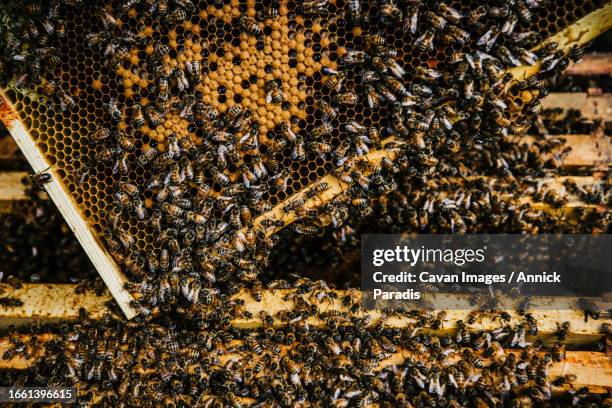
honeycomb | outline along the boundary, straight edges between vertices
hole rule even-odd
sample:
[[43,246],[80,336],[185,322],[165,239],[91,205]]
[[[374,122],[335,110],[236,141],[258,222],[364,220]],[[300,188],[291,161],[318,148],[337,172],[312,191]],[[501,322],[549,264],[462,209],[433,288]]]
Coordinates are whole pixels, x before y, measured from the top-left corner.
[[[280,125],[288,122],[296,133],[305,137],[323,123],[321,113],[314,108],[317,100],[331,101],[331,91],[322,84],[324,67],[335,68],[339,58],[352,49],[361,49],[362,33],[374,33],[384,30],[389,45],[398,49],[398,60],[402,61],[408,80],[418,66],[447,70],[452,51],[469,51],[470,42],[465,46],[450,45],[423,52],[414,49],[415,37],[400,27],[381,27],[374,18],[355,27],[345,16],[348,4],[341,0],[331,1],[324,13],[304,15],[300,2],[280,1],[277,18],[265,18],[260,22],[263,32],[261,37],[249,35],[239,28],[239,16],[245,14],[254,19],[266,13],[270,3],[250,0],[199,2],[197,10],[170,30],[155,24],[140,13],[147,1],[117,16],[116,35],[125,27],[145,38],[145,43],[131,49],[118,67],[110,68],[92,48],[88,47],[85,33],[102,31],[106,28],[95,17],[101,6],[98,2],[91,2],[76,11],[68,7],[66,17],[66,39],[60,43],[61,64],[56,70],[57,86],[67,91],[77,103],[76,107],[62,112],[45,99],[43,85],[30,85],[27,90],[10,89],[8,93],[28,129],[93,228],[101,234],[113,203],[114,183],[113,164],[96,160],[96,147],[89,142],[89,137],[98,126],[110,126],[111,119],[104,106],[114,98],[129,111],[137,103],[144,109],[156,98],[154,77],[143,68],[146,58],[156,52],[154,44],[166,44],[170,50],[163,60],[167,76],[175,68],[184,68],[187,61],[199,61],[202,71],[202,81],[196,86],[206,102],[223,113],[234,104],[252,110],[253,119],[260,124],[260,149],[264,158],[268,140],[278,135]],[[334,170],[331,154],[323,157],[310,152],[302,163],[291,159],[291,149],[287,148],[273,157],[283,168],[291,169],[290,183],[285,191],[266,193],[263,198],[273,206]],[[562,0],[534,11],[535,17],[529,25],[519,21],[520,29],[537,31],[545,39],[603,4],[602,0],[574,2]],[[179,115],[168,115],[154,128],[146,124],[140,130],[135,152],[128,152],[127,161],[133,165],[141,153],[151,147],[164,152],[169,134],[186,135],[197,145],[202,143],[202,134]],[[342,125],[352,119],[366,127],[379,126],[382,137],[389,126],[386,109],[371,110],[364,102],[352,106],[338,105],[338,116],[332,121],[331,146],[340,145]],[[141,221],[124,215],[119,225],[137,239],[137,249],[148,250],[154,246],[152,229]],[[271,80],[282,83],[283,101],[280,105],[266,103],[266,83]],[[124,179],[143,185],[151,175],[145,167],[132,165]],[[346,88],[360,93],[363,89],[351,66],[344,68],[347,75]],[[450,1],[449,5],[463,12],[475,8],[481,2],[469,1]],[[375,15],[377,3],[364,3],[364,15]],[[134,124],[127,120],[119,123],[118,128],[130,132]],[[149,191],[145,197],[145,206],[152,207],[152,197]],[[213,191],[222,196],[223,187],[215,183]],[[228,177],[237,178],[230,165]],[[519,97],[516,104],[523,105]]]

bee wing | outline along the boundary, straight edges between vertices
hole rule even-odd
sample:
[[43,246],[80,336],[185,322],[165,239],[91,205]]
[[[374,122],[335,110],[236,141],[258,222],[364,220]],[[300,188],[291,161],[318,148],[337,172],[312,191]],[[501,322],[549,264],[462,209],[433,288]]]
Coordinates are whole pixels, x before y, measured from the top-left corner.
[[251,136],[250,132],[246,132],[244,136],[239,140],[239,143],[242,144],[246,142],[249,138]]

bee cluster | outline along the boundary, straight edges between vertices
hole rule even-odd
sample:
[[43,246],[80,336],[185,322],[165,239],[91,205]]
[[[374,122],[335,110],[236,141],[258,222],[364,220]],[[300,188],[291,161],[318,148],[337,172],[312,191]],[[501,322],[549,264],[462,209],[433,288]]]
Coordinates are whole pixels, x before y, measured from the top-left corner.
[[[27,385],[64,384],[78,387],[80,406],[99,404],[238,407],[253,399],[256,406],[294,406],[303,402],[320,407],[407,406],[528,406],[551,403],[587,406],[593,398],[583,389],[574,389],[557,401],[552,390],[572,380],[571,376],[550,378],[550,365],[563,360],[568,324],[561,324],[551,345],[525,341],[539,330],[526,302],[518,318],[499,311],[474,311],[466,321],[450,322],[444,313],[398,310],[386,314],[412,320],[404,329],[388,328],[385,321],[369,321],[350,290],[341,301],[347,311],[323,312],[324,304],[338,296],[330,287],[353,281],[360,233],[573,232],[607,231],[610,213],[583,212],[573,224],[558,214],[568,198],[542,188],[537,178],[555,174],[564,154],[562,142],[548,139],[527,146],[510,142],[511,137],[526,134],[541,114],[543,126],[552,127],[538,99],[547,94],[550,79],[583,54],[579,47],[566,54],[551,42],[531,52],[547,36],[599,6],[600,2],[552,5],[542,0],[451,2],[372,0],[241,1],[135,0],[85,2],[56,0],[49,2],[22,1],[5,10],[28,8],[10,27],[41,27],[57,7],[57,34],[2,35],[3,62],[10,66],[10,97],[60,177],[127,276],[138,316],[133,322],[81,319],[61,326],[47,343],[40,342],[34,326],[28,340],[12,332],[6,357],[43,355],[27,372],[0,372],[1,384]],[[274,315],[250,316],[242,299],[232,296],[246,286],[255,302],[261,302],[263,288],[286,289],[295,306]],[[567,184],[567,192],[589,203],[606,204],[608,191]],[[523,81],[513,79],[507,68],[541,63],[541,73]],[[261,318],[262,328],[243,332],[232,328],[234,318]],[[331,175],[342,184],[342,193],[328,202],[319,198],[332,186],[321,177]],[[267,215],[276,206],[297,220],[282,231],[286,221]],[[499,329],[479,332],[477,324],[485,317],[500,321]],[[324,281],[300,277],[313,261]],[[558,210],[552,213],[517,199],[519,194]],[[312,316],[324,320],[326,329],[309,326]],[[591,305],[583,305],[593,319],[602,313]],[[429,332],[452,327],[449,336]],[[375,152],[383,152],[379,164],[370,159]],[[38,60],[39,68],[17,63]],[[497,177],[502,182],[491,185],[485,177]]]
[[534,133],[558,135],[567,134],[593,134],[599,127],[604,126],[604,133],[609,134],[612,127],[607,123],[602,123],[584,117],[580,111],[576,109],[551,108],[543,110],[533,127]]
[[[245,286],[252,286],[268,262],[270,250],[282,237],[274,232],[285,226],[285,221],[266,215],[276,205],[297,220],[287,229],[303,235],[320,235],[328,223],[338,229],[348,218],[372,216],[378,206],[402,206],[410,180],[463,168],[482,155],[503,173],[526,158],[520,152],[494,153],[508,136],[524,134],[542,108],[538,99],[547,93],[548,79],[582,56],[580,47],[566,53],[550,42],[535,52],[529,51],[547,32],[537,24],[548,12],[543,1],[520,0],[475,6],[447,3],[375,1],[367,2],[238,2],[205,4],[189,0],[100,2],[91,5],[56,1],[43,5],[33,2],[18,5],[29,9],[20,19],[27,27],[43,24],[60,9],[67,42],[49,38],[49,53],[76,62],[74,77],[49,64],[53,79],[30,69],[31,89],[22,90],[25,80],[16,81],[11,92],[20,113],[35,109],[41,114],[24,117],[57,171],[131,282],[126,286],[139,300],[132,306],[146,312],[198,306],[201,292],[231,294]],[[485,185],[466,186],[461,197],[427,200],[436,188],[444,189],[447,183],[424,181],[411,209],[401,211],[408,224],[423,231],[430,215],[436,219],[436,231],[465,232],[473,225],[482,225],[475,214],[493,224],[507,222],[503,204],[496,220],[479,200],[492,200]],[[343,184],[343,194],[314,208],[304,205],[329,189],[329,182],[316,181],[329,173]],[[34,59],[39,46],[36,35],[10,45],[8,52]],[[541,63],[541,73],[523,81],[514,81],[507,68]],[[596,4],[564,11],[563,19],[573,19]],[[518,224],[538,221],[526,209],[517,211]],[[370,161],[368,154],[378,150],[386,155],[378,165]],[[399,200],[372,200],[381,196],[395,197]],[[445,159],[465,159],[464,165]],[[93,67],[89,72],[79,55]]]
[[[4,357],[46,355],[26,371],[0,372],[0,383],[22,386],[69,385],[78,388],[78,406],[105,406],[109,404],[125,406],[283,407],[300,406],[334,407],[399,406],[468,406],[473,407],[502,406],[520,407],[547,404],[584,407],[610,403],[588,393],[587,388],[573,388],[561,397],[554,396],[559,387],[568,387],[575,378],[572,374],[550,375],[551,367],[565,359],[565,342],[571,328],[569,322],[560,323],[552,341],[548,344],[526,342],[526,336],[538,333],[538,324],[527,309],[516,317],[497,311],[471,313],[466,320],[449,323],[445,313],[395,312],[413,320],[401,329],[385,327],[385,317],[377,322],[344,313],[326,317],[328,329],[315,329],[300,321],[307,311],[286,311],[284,319],[291,320],[284,329],[270,326],[248,331],[237,331],[232,329],[203,331],[192,328],[187,322],[128,323],[115,320],[108,316],[100,321],[92,321],[84,313],[76,323],[65,324],[50,338],[31,328],[29,333],[11,333]],[[302,290],[292,294],[313,309],[320,305],[320,290],[310,291]],[[474,327],[484,318],[499,320],[499,328],[488,331],[474,331]],[[352,295],[348,294],[342,302],[353,310]],[[433,334],[442,327],[453,330],[447,335]],[[313,287],[314,283],[302,280],[301,284]],[[600,312],[593,311],[591,316],[597,318]]]

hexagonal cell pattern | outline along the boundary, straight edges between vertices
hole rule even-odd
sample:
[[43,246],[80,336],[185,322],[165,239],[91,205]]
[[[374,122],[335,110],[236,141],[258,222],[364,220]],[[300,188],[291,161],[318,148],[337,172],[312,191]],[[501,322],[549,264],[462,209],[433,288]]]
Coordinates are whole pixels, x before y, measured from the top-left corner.
[[[137,8],[130,9],[118,19],[116,31],[125,26],[146,40],[128,51],[117,68],[112,68],[86,44],[85,33],[105,30],[102,26],[92,28],[97,5],[93,4],[66,16],[66,39],[61,45],[62,63],[56,72],[57,84],[78,102],[75,108],[61,112],[44,98],[42,90],[32,86],[26,91],[9,90],[9,95],[42,152],[62,176],[62,181],[89,222],[99,234],[103,229],[113,202],[113,184],[118,180],[112,164],[96,160],[96,147],[90,143],[89,135],[98,127],[109,123],[111,119],[104,106],[114,99],[130,111],[136,103],[144,109],[159,96],[153,76],[144,69],[146,59],[156,52],[155,44],[165,44],[170,50],[163,58],[163,68],[168,76],[177,68],[185,69],[187,62],[197,61],[202,68],[202,80],[196,87],[205,102],[222,113],[235,104],[249,110],[260,127],[260,148],[268,166],[273,159],[282,167],[291,169],[291,182],[284,192],[268,193],[263,198],[273,205],[302,189],[333,169],[330,155],[308,154],[304,162],[292,161],[289,147],[274,155],[264,154],[280,133],[279,125],[289,124],[296,133],[305,137],[323,123],[321,113],[315,107],[316,101],[332,102],[332,92],[323,84],[325,77],[323,67],[336,68],[338,59],[350,50],[361,48],[362,33],[375,33],[385,29],[387,43],[395,47],[410,79],[417,67],[427,67],[445,71],[453,51],[471,51],[470,46],[445,45],[423,53],[414,49],[415,37],[400,27],[379,27],[373,19],[355,27],[345,18],[348,1],[332,0],[324,13],[303,15],[301,3],[281,0],[276,18],[261,17],[269,3],[252,0],[220,0],[210,4],[200,1],[198,9],[170,30],[141,15]],[[545,39],[603,4],[602,0],[578,2],[559,0],[537,10],[531,23],[518,22],[522,30],[535,30]],[[128,154],[127,161],[133,163],[142,152],[152,147],[163,153],[171,134],[186,136],[196,145],[202,144],[202,134],[179,114],[166,115],[156,127],[146,123],[140,130],[135,151]],[[354,120],[366,126],[388,127],[386,110],[373,110],[361,101],[353,106],[340,106],[332,125],[330,144],[335,147],[340,144],[340,129],[346,121]],[[153,243],[151,230],[133,217],[119,219],[119,226],[136,237],[139,249],[149,249]],[[265,36],[251,36],[240,29],[239,19],[242,14],[258,20]],[[266,83],[273,80],[282,85],[283,101],[279,104],[266,103]],[[130,172],[121,178],[142,184],[151,177],[147,169],[132,165]],[[346,89],[362,92],[360,81],[352,67],[346,67]],[[464,13],[481,4],[475,1],[453,1],[448,4]],[[129,119],[120,122],[117,128],[130,131],[135,124]],[[369,2],[371,9],[363,14],[376,15],[376,2]],[[145,206],[152,207],[151,195],[145,197]],[[214,190],[222,196],[222,187],[216,185]],[[235,178],[230,165],[227,177]],[[515,101],[520,108],[522,101],[520,97]]]

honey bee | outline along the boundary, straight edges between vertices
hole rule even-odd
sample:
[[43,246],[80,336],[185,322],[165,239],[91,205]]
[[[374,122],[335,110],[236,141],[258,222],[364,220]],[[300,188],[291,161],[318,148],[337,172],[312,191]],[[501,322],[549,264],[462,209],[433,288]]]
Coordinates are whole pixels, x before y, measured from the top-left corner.
[[404,16],[403,28],[404,32],[409,32],[414,36],[417,32],[418,26],[419,10],[420,6],[419,1],[409,1]]
[[370,58],[365,51],[355,50],[348,50],[346,54],[343,55],[339,58],[338,63],[343,66],[362,64],[366,62]]
[[142,108],[139,104],[136,104],[132,107],[133,123],[136,128],[139,128],[143,126],[145,122],[145,119]]
[[584,310],[585,322],[587,321],[589,317],[590,317],[596,320],[600,318],[602,312],[598,305],[594,302],[586,298],[579,298],[577,302],[578,307]]
[[448,21],[454,24],[458,24],[463,17],[463,15],[457,10],[449,6],[445,3],[438,3],[437,7],[437,11]]
[[244,15],[239,18],[239,25],[242,30],[248,33],[257,37],[261,35],[263,31],[262,29],[256,21]]
[[403,84],[400,81],[393,77],[386,77],[385,79],[385,83],[391,90],[397,94],[404,96],[408,96],[409,94],[407,90]]
[[129,249],[129,248],[136,243],[135,238],[126,231],[120,228],[116,228],[118,229],[115,229],[115,234],[121,243],[121,244],[125,249]]
[[331,106],[331,105],[326,102],[322,100],[319,100],[315,102],[315,108],[319,110],[323,115],[323,121],[328,122],[332,121],[337,118],[338,114],[337,110]]
[[362,21],[362,10],[361,1],[359,0],[349,0],[348,3],[348,13],[350,21],[354,24],[360,24]]
[[317,139],[319,139],[330,134],[333,130],[333,127],[328,123],[323,123],[322,125],[312,130],[311,134],[312,138]]
[[249,151],[258,149],[259,145],[259,125],[257,122],[253,122],[249,131],[243,135],[239,142],[241,145],[241,150],[245,151]]
[[119,123],[122,119],[123,115],[120,109],[119,111],[117,100],[114,98],[110,98],[109,102],[107,104],[103,104],[106,110],[110,115],[112,122],[115,124]]
[[265,83],[265,91],[267,92],[266,97],[266,103],[271,103],[278,104],[282,103],[283,99],[282,87],[277,80],[271,80]]
[[257,182],[258,178],[255,173],[251,171],[251,169],[245,164],[240,165],[240,169],[242,173],[243,184],[248,188],[254,183]]
[[336,73],[331,73],[327,75],[323,79],[323,84],[329,89],[337,93],[340,91],[345,81],[345,74],[341,72],[334,72]]
[[282,171],[270,178],[270,181],[272,181],[275,188],[280,191],[285,191],[287,187],[290,176],[290,172],[286,169],[283,169]]
[[402,20],[403,14],[399,8],[395,4],[393,0],[379,0],[378,5],[377,16],[380,22],[384,25],[392,25]]
[[109,138],[111,134],[111,131],[107,128],[100,126],[98,126],[95,131],[91,134],[90,135],[89,140],[94,143],[96,143],[105,140]]
[[305,195],[307,199],[311,199],[317,196],[321,193],[329,189],[330,188],[327,182],[321,182],[314,185],[314,186],[310,188],[306,191]]
[[303,138],[299,136],[294,144],[292,151],[291,156],[293,160],[304,161],[306,158],[305,144]]
[[323,142],[312,142],[308,144],[309,148],[309,149],[315,152],[320,156],[324,156],[326,154],[331,152],[333,148],[330,144]]
[[197,60],[193,60],[191,61],[187,61],[185,62],[185,66],[188,76],[192,83],[196,84],[200,82],[201,68],[200,64]]
[[162,122],[163,114],[162,114],[155,109],[152,105],[148,105],[144,110],[145,115],[151,127],[154,128],[161,124]]
[[497,26],[493,26],[484,34],[477,40],[477,45],[483,47],[486,51],[490,51],[493,46],[497,40],[501,32],[501,28]]
[[340,104],[349,105],[355,105],[358,103],[358,99],[359,99],[356,93],[354,92],[345,92],[347,93],[338,94],[334,95],[333,100]]
[[155,148],[151,147],[145,150],[144,150],[142,154],[138,157],[137,162],[139,166],[143,166],[152,161],[157,156],[158,152]]
[[25,178],[25,182],[30,185],[33,191],[44,191],[44,185],[49,183],[53,180],[51,174],[45,172],[49,169],[47,169],[40,172],[34,173],[36,174],[29,175]]
[[294,143],[297,141],[298,137],[293,131],[290,126],[289,122],[284,122],[280,124],[280,126],[281,134],[286,141],[290,143]]
[[125,131],[120,130],[115,133],[115,137],[117,141],[117,146],[124,151],[128,151],[131,152],[135,150],[135,146],[133,138],[127,135]]
[[446,35],[448,35],[452,42],[460,46],[464,45],[468,42],[470,38],[470,33],[458,27],[453,25],[448,25],[445,31]]
[[162,101],[167,101],[169,98],[169,84],[168,79],[166,76],[162,76],[158,78],[157,83],[157,98],[158,98]]
[[178,91],[182,92],[189,88],[190,84],[185,73],[183,69],[179,68],[175,68],[172,72],[172,78],[173,78]]
[[329,0],[305,0],[302,4],[302,9],[305,15],[319,15],[325,12],[329,3]]
[[415,40],[415,46],[419,51],[424,52],[433,50],[433,43],[435,35],[435,31],[431,28],[427,30],[426,29],[425,33]]

